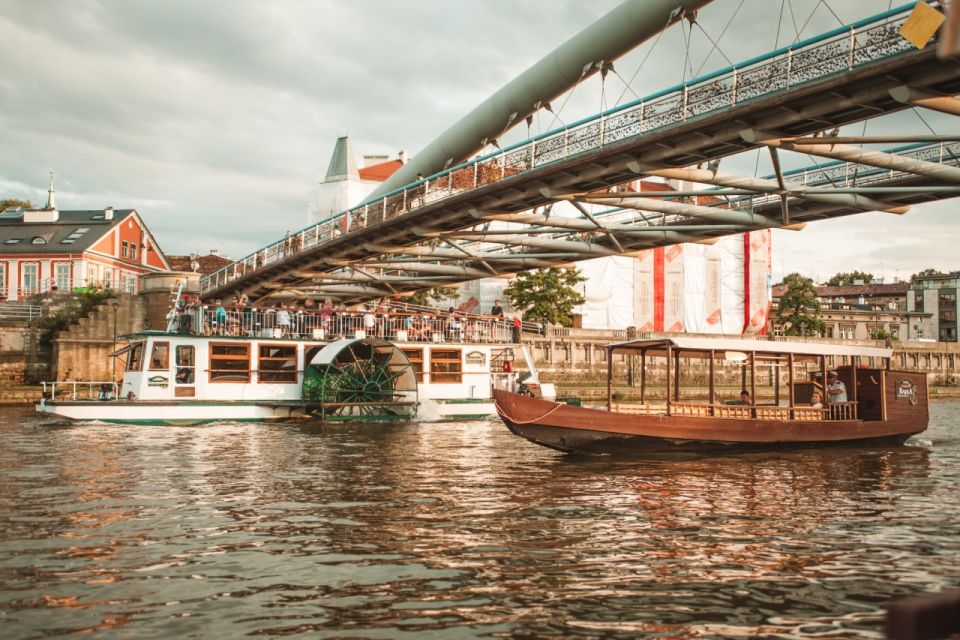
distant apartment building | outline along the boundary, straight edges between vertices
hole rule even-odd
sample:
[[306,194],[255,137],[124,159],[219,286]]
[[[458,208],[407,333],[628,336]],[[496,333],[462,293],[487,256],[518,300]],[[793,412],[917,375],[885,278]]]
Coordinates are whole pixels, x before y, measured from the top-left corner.
[[[922,328],[930,314],[910,308],[907,295],[912,285],[908,282],[862,284],[842,286],[816,286],[816,293],[820,306],[819,316],[825,325],[823,337],[847,340],[868,340],[888,337],[892,340],[903,341],[924,338],[926,334]],[[775,325],[780,296],[784,293],[784,287],[777,285],[773,289],[774,309],[771,315],[772,333],[779,333],[780,329]]]
[[99,286],[130,293],[138,292],[140,275],[170,270],[169,263],[135,209],[57,210],[52,179],[47,204],[43,209],[8,209],[0,213],[0,295],[3,300],[16,301],[36,294],[54,290],[68,291],[80,287]]
[[917,317],[913,329],[918,338],[927,338],[945,342],[958,342],[957,317],[959,312],[957,293],[960,286],[960,271],[949,273],[914,277],[907,293],[907,307]]

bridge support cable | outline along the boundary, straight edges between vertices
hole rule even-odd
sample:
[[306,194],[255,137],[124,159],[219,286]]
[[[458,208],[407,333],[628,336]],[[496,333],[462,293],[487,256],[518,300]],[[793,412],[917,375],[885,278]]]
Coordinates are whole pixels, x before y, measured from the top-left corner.
[[505,131],[522,122],[545,102],[549,102],[587,77],[601,70],[604,64],[615,60],[683,18],[686,14],[709,4],[712,0],[626,0],[508,83],[441,134],[371,193],[368,202],[372,202],[398,188],[415,181],[417,175],[432,176],[471,157],[491,140],[499,138]]

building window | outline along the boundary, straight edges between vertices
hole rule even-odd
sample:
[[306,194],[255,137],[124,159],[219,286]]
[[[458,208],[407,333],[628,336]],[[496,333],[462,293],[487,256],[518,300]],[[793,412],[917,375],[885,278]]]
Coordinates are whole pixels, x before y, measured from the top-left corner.
[[136,243],[130,243],[129,248],[129,259],[135,261],[137,258],[137,247]]
[[176,375],[175,379],[177,384],[193,384],[195,380],[195,347],[191,345],[181,345],[176,347]]
[[209,354],[209,382],[250,383],[250,343],[211,343]]
[[126,241],[122,241],[121,246],[121,255],[123,258],[127,258],[128,254],[128,244],[130,244]]
[[7,295],[7,284],[6,263],[0,263],[0,299],[6,299]]
[[462,376],[461,351],[450,349],[433,349],[430,355],[430,370],[432,383],[462,383]]
[[416,374],[416,381],[419,383],[423,383],[424,379],[423,360],[423,349],[403,349],[401,350],[410,362]]
[[39,289],[39,265],[34,263],[30,264],[23,264],[22,271],[22,290],[24,294],[30,294],[37,293]]
[[58,290],[71,290],[71,265],[69,264],[59,263],[55,265],[55,283]]
[[297,349],[295,345],[283,345],[261,344],[259,349],[258,378],[259,383],[297,383]]
[[105,288],[112,288],[113,282],[113,270],[110,268],[104,268],[103,273],[103,284]]
[[142,362],[144,343],[140,342],[134,344],[128,353],[126,368],[127,371],[140,371],[142,366]]
[[950,327],[948,328],[940,328],[940,342],[957,342],[957,334],[955,328]]
[[855,325],[839,325],[839,338],[843,340],[851,340],[855,339]]
[[46,243],[46,239],[40,236],[37,236],[32,239],[31,243],[34,245],[45,245]]
[[169,352],[170,346],[169,342],[163,341],[153,342],[149,368],[152,371],[166,371],[169,367]]

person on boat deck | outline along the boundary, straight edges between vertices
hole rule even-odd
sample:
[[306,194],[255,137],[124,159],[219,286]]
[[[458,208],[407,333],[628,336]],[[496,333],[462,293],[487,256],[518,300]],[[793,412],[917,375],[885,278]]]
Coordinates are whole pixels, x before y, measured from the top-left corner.
[[747,406],[752,405],[750,394],[747,390],[743,390],[740,392],[738,404]]
[[812,394],[810,404],[811,408],[818,409],[823,409],[822,397],[820,391],[814,391]]
[[221,299],[216,299],[216,305],[214,316],[217,332],[222,335],[226,327],[227,317],[227,313],[224,307]]
[[291,322],[291,318],[286,305],[278,305],[278,308],[276,312],[276,317],[278,326],[282,335],[286,335],[289,334]]
[[830,371],[828,375],[828,384],[826,388],[828,396],[828,402],[831,404],[843,403],[847,402],[847,393],[844,383],[838,379],[838,375],[836,371]]

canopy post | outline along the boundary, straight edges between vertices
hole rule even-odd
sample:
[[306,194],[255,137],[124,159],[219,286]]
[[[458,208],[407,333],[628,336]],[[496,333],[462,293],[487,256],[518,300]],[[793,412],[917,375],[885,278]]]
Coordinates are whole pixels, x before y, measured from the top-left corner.
[[828,408],[830,401],[830,397],[827,390],[827,356],[823,355],[820,359],[821,377],[821,393],[823,400],[824,406]]
[[857,403],[858,397],[858,388],[857,369],[859,360],[857,356],[850,356],[851,366],[851,386],[852,386],[850,399],[854,404],[854,418],[858,418],[858,407]]
[[678,347],[674,353],[675,362],[674,363],[675,368],[674,371],[674,400],[679,402],[680,398],[680,357],[681,351]]
[[613,360],[614,350],[608,346],[607,351],[607,409],[612,411],[612,384]]
[[666,415],[671,416],[671,363],[673,355],[673,350],[672,345],[667,344],[666,361]]
[[711,349],[709,352],[709,393],[710,415],[715,415],[715,410],[714,406],[716,401],[715,396],[715,350]]
[[791,418],[793,417],[792,410],[795,404],[794,374],[794,353],[788,353],[788,389],[789,405],[791,412]]
[[645,404],[646,376],[646,348],[641,351],[640,393],[640,400],[641,404]]
[[781,380],[779,361],[771,361],[774,369],[775,405],[778,406],[780,405],[780,378]]
[[756,406],[756,376],[755,365],[756,353],[751,351],[749,355],[750,379],[750,390],[751,404]]

